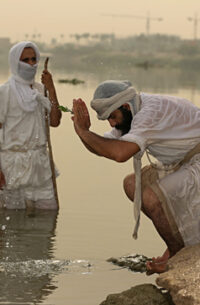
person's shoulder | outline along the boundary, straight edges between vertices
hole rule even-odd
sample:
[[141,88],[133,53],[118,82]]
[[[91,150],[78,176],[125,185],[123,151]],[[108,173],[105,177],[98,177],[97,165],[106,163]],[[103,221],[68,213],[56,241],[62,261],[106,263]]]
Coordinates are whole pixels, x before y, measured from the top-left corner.
[[157,109],[162,101],[163,101],[163,96],[159,95],[160,94],[155,94],[143,92],[140,93],[141,105],[141,110],[144,109],[145,109],[146,112],[148,108],[150,110],[154,108],[156,108]]
[[161,99],[161,95],[157,94],[154,94],[145,92],[141,92],[140,95],[140,96],[142,103],[148,103],[157,101]]
[[167,96],[167,95],[155,93],[141,92],[140,95],[141,99],[144,100],[161,100],[166,98]]
[[9,91],[9,82],[8,81],[2,84],[0,84],[0,94],[2,94]]
[[7,80],[7,82],[0,84],[0,89],[2,90],[6,88],[9,88],[9,82]]
[[1,119],[2,121],[2,116],[5,111],[4,110],[6,109],[6,105],[8,105],[9,98],[10,92],[10,87],[9,82],[5,82],[7,83],[0,84],[0,105],[1,111],[0,109],[1,114],[0,112]]
[[157,108],[161,107],[161,104],[164,107],[168,107],[169,104],[176,104],[180,101],[186,100],[182,98],[175,96],[164,94],[158,94],[146,93],[142,92],[140,95],[142,103],[142,107],[152,107]]

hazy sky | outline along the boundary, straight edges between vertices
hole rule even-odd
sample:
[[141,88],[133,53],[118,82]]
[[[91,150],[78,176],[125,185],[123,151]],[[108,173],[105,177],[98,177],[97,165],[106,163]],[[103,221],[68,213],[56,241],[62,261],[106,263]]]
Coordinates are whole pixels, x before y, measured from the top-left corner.
[[[61,34],[64,34],[64,39],[69,40],[70,34],[87,32],[92,33],[113,33],[119,36],[125,36],[145,33],[146,29],[146,18],[142,19],[122,17],[114,17],[108,15],[124,15],[147,16],[148,11],[151,17],[157,18],[161,17],[164,21],[151,20],[150,25],[150,33],[165,33],[179,35],[184,38],[193,38],[194,25],[193,21],[188,22],[187,18],[191,16],[194,20],[195,13],[200,16],[200,0],[125,0],[121,1],[117,0],[37,0],[30,1],[26,0],[0,0],[1,7],[0,26],[0,37],[10,36],[13,42],[15,39],[22,40],[25,38],[25,34],[29,34],[29,39],[35,34],[41,34],[41,40],[49,41],[53,37],[59,38]],[[200,37],[200,20],[198,26],[198,37]]]

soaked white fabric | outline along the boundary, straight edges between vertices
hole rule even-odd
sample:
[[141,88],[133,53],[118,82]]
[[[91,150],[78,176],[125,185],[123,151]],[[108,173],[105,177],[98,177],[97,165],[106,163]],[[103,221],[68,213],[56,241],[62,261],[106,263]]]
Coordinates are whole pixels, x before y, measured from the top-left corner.
[[[121,132],[113,128],[111,132],[106,133],[104,137],[114,138],[126,141],[137,143],[141,150],[142,155],[146,149],[155,158],[164,165],[163,170],[165,167],[172,169],[178,162],[182,160],[187,152],[191,150],[194,146],[200,142],[200,109],[185,99],[169,96],[141,93],[141,109],[133,118],[130,132],[121,137]],[[162,177],[168,174],[165,178],[160,179],[160,184],[167,199],[168,203],[184,241],[186,245],[192,244],[196,243],[200,229],[199,219],[200,209],[200,159],[197,155],[192,158],[190,162],[182,166],[177,172],[170,174],[162,172]],[[200,237],[197,241],[200,242]]]
[[[3,192],[5,202],[12,202],[6,204],[14,208],[24,208],[24,200],[29,199],[35,201],[42,199],[50,199],[54,197],[51,176],[51,172],[49,158],[46,148],[45,112],[44,104],[40,102],[33,112],[26,112],[21,108],[16,99],[10,99],[10,92],[11,90],[9,82],[0,87],[0,121],[3,127],[0,130],[0,164],[6,180],[6,186]],[[43,91],[43,86],[39,84],[35,83],[33,87],[42,93]],[[45,102],[48,109],[50,110],[50,103],[47,98]]]
[[143,93],[141,93],[141,110],[134,116],[129,133],[121,137],[121,133],[114,128],[111,132],[105,134],[106,137],[115,138],[126,141],[137,143],[140,147],[142,154],[148,147],[148,150],[153,156],[164,164],[168,165],[172,163],[180,161],[188,151],[192,149],[196,144],[200,142],[200,109],[185,99],[176,97]]
[[[33,187],[20,188],[15,190],[10,190],[4,189],[6,190],[0,192],[0,208],[13,209],[25,209],[29,208],[33,209],[33,208],[45,210],[53,210],[57,209],[57,203],[54,197],[52,197],[48,198],[50,195],[54,196],[54,194],[52,194],[52,190],[53,186],[52,183],[52,179],[50,179],[42,186],[37,188],[37,192]],[[39,192],[42,197],[42,198],[46,198],[48,199],[36,199]],[[32,199],[35,198],[35,200]]]
[[183,239],[186,246],[192,245],[200,243],[200,154],[197,154],[187,163],[182,166],[179,170],[171,174],[160,180],[159,185],[163,192],[167,200],[167,203],[171,211],[180,233]]

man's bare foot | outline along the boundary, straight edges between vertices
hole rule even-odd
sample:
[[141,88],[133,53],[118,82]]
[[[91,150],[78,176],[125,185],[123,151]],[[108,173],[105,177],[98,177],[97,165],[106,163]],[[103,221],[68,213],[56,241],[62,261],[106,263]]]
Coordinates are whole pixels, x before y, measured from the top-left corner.
[[158,263],[166,261],[169,259],[170,255],[168,248],[167,248],[165,252],[164,252],[162,256],[159,256],[155,258],[154,256],[152,259],[155,263]]
[[160,262],[156,262],[153,260],[151,261],[147,261],[146,264],[146,270],[147,268],[146,274],[149,275],[156,273],[162,273],[166,271],[167,271],[167,264],[168,260]]
[[170,256],[169,250],[167,248],[166,250],[162,256],[156,257],[158,258],[153,257],[151,261],[147,261],[146,263],[147,275],[150,275],[154,273],[162,273],[166,271],[167,269],[167,263]]

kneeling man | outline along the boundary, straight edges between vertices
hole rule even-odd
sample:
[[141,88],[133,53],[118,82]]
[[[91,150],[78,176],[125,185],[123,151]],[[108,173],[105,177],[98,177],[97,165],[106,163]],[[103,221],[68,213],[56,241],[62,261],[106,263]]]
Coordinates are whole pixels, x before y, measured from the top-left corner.
[[[99,120],[108,120],[112,129],[102,137],[90,130],[90,118],[85,102],[78,98],[73,101],[73,120],[75,130],[85,147],[91,152],[118,162],[125,162],[134,156],[134,171],[124,179],[124,189],[127,196],[130,200],[135,202],[134,206],[136,223],[133,235],[136,239],[140,218],[141,209],[152,221],[161,238],[166,242],[167,249],[163,256],[148,262],[147,269],[153,272],[163,272],[166,268],[167,259],[175,254],[185,246],[192,245],[200,242],[200,138],[200,109],[185,99],[172,96],[143,93],[137,93],[129,81],[121,81],[109,80],[100,84],[95,91],[91,106],[96,112]],[[141,170],[141,157],[146,151],[150,164]],[[158,162],[154,163],[150,160],[152,155]]]

